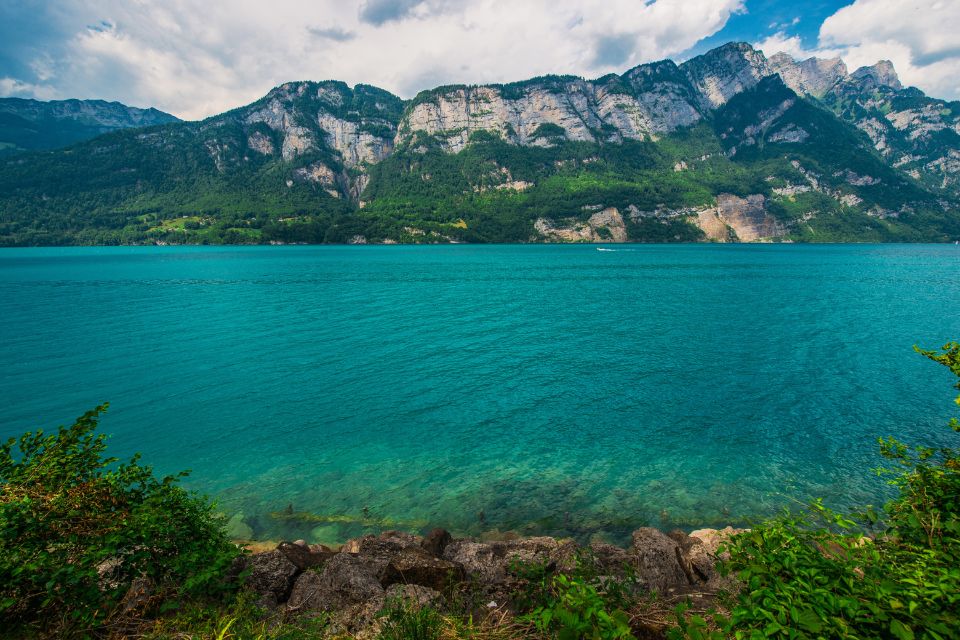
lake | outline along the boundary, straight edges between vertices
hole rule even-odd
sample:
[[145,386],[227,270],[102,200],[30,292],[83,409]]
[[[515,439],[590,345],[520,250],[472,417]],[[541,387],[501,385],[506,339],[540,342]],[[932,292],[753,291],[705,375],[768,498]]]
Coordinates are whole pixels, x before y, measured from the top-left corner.
[[960,336],[960,249],[952,245],[621,245],[600,251],[596,246],[149,247],[9,249],[0,250],[0,437],[63,424],[105,400],[112,404],[101,424],[115,456],[138,452],[161,473],[192,469],[187,485],[217,498],[221,510],[260,539],[284,537],[334,543],[367,531],[445,526],[457,534],[513,531],[621,541],[637,525],[689,528],[742,523],[816,496],[839,508],[884,500],[888,489],[870,470],[880,465],[875,439],[885,434],[934,445],[948,441],[953,379],[947,370],[913,353],[912,344],[933,347]]

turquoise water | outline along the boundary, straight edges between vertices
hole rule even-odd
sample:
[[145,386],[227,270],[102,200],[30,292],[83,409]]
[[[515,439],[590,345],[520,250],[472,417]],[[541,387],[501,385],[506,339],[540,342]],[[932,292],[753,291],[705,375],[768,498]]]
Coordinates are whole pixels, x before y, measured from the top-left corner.
[[887,433],[927,442],[943,441],[952,404],[949,372],[911,352],[914,342],[933,347],[960,335],[960,249],[945,246],[689,246],[630,246],[607,252],[588,246],[279,247],[6,249],[0,252],[0,437],[63,423],[105,400],[112,405],[102,424],[118,454],[140,451],[162,473],[192,468],[189,485],[216,497],[228,516],[239,512],[258,538],[301,537],[330,542],[381,528],[447,527],[461,534],[511,530],[619,540],[635,526],[688,527],[734,523],[816,495],[840,507],[883,499],[885,487],[869,470],[878,465],[874,439]]

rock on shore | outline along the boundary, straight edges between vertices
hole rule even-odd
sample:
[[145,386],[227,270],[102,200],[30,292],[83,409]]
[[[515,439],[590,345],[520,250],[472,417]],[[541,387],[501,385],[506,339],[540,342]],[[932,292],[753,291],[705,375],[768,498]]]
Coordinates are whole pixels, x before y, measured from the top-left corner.
[[625,580],[629,574],[632,586],[638,593],[653,592],[663,595],[692,591],[714,591],[729,586],[715,569],[719,544],[727,537],[740,531],[729,527],[723,530],[703,529],[687,534],[678,530],[669,534],[648,527],[635,531],[628,550],[601,542],[582,547],[570,540],[536,537],[499,541],[456,539],[440,528],[423,537],[394,531],[352,539],[338,551],[301,541],[280,543],[276,549],[244,557],[247,586],[258,594],[260,605],[292,615],[329,615],[334,632],[349,633],[361,638],[376,636],[379,623],[377,613],[391,600],[404,599],[416,605],[434,604],[466,592],[508,612],[522,579],[517,573],[517,566],[535,564],[554,574],[574,570],[578,558],[594,563],[593,569],[615,580]]

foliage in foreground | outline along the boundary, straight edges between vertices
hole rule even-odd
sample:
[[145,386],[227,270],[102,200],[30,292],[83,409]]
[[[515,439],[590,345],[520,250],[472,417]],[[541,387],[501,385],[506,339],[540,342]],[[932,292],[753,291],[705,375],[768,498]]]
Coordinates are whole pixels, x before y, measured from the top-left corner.
[[[720,620],[724,632],[708,633],[704,624],[686,630],[690,638],[762,638],[895,638],[900,640],[960,638],[960,450],[948,447],[909,446],[892,438],[880,440],[881,454],[897,468],[880,470],[892,476],[891,483],[899,488],[899,496],[885,506],[885,518],[870,509],[851,516],[841,515],[816,502],[807,514],[787,514],[733,538],[726,549],[730,554],[728,566],[744,584],[732,608],[729,620]],[[947,343],[941,352],[917,350],[960,376],[960,343]],[[960,432],[960,424],[955,417],[949,424],[955,432]]]
[[105,456],[105,436],[94,433],[105,404],[81,416],[70,428],[60,428],[57,433],[31,432],[0,446],[0,627],[61,635],[103,627],[120,610],[135,603],[123,601],[135,580],[147,581],[154,599],[169,608],[184,598],[215,597],[233,588],[223,576],[238,552],[225,536],[221,522],[205,499],[184,490],[177,483],[181,476],[155,477],[151,468],[140,464],[138,455],[123,465]]

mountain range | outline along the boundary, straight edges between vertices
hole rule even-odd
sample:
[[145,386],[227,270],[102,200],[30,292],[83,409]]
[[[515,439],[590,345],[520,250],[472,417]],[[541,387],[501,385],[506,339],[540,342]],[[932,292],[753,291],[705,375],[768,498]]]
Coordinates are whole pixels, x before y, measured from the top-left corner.
[[283,83],[256,102],[199,122],[170,122],[149,127],[117,130],[63,149],[0,156],[0,245],[153,243],[713,241],[948,241],[960,238],[960,103],[936,99],[902,85],[889,61],[850,71],[840,59],[796,61],[782,53],[768,58],[745,43],[729,43],[680,64],[665,60],[592,80],[569,76],[545,76],[511,84],[437,87],[406,101],[376,87],[331,81]]
[[180,121],[176,117],[153,108],[144,109],[127,106],[117,102],[107,102],[100,100],[75,100],[44,101],[16,98],[0,98],[0,156],[24,150],[46,150],[59,148],[90,139],[107,132],[125,128],[142,127]]

